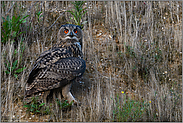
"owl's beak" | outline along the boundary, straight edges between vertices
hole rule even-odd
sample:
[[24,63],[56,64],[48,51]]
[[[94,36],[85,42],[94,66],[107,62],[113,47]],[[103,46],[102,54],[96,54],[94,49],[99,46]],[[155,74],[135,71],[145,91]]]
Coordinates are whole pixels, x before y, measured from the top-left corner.
[[73,37],[73,33],[71,31],[69,36],[72,37]]

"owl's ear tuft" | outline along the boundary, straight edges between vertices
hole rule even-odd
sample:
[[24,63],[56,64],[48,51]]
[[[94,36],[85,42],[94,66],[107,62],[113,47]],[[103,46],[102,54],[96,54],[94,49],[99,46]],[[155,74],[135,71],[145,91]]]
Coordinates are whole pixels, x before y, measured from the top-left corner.
[[62,26],[58,29],[61,29],[61,27],[65,27],[65,25],[60,25]]
[[79,29],[83,29],[84,28],[78,25],[75,27],[81,28]]

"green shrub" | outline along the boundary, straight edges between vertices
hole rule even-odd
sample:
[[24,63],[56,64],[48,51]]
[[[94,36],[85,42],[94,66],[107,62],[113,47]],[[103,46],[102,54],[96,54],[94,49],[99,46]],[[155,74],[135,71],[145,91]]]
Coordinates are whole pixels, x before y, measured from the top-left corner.
[[29,112],[33,112],[31,113],[36,114],[41,113],[41,109],[45,104],[46,103],[41,103],[41,105],[38,101],[38,97],[39,98],[37,95],[36,97],[32,97],[31,99],[31,103],[30,104],[24,103],[24,106],[22,106],[28,109],[25,111]]
[[82,18],[87,11],[87,9],[86,11],[87,7],[83,8],[83,6],[86,1],[74,1],[76,2],[71,2],[74,6],[74,10],[73,8],[71,12],[71,10],[66,11],[72,14],[73,15],[73,19],[71,16],[70,19],[73,20],[74,20],[75,24],[80,26],[83,27],[83,23],[84,24],[88,21],[81,22],[82,20]]
[[14,16],[11,18],[10,18],[9,14],[6,18],[2,17],[3,22],[2,22],[1,37],[1,42],[5,44],[5,43],[9,41],[9,40],[14,42],[16,38],[17,38],[22,34],[26,32],[20,30],[20,25],[26,22],[26,20],[25,20],[28,16],[29,18],[29,15],[23,16],[24,17],[18,16],[19,17]]
[[[6,58],[7,57],[5,53],[3,56],[4,58],[5,56],[6,62],[4,64],[6,68],[5,73],[8,75],[13,75],[17,80],[18,78],[18,74],[19,74],[27,67],[23,67],[21,63],[23,58],[23,54],[25,49],[25,45],[23,45],[23,38],[20,43],[20,48],[19,50],[17,49],[14,50],[13,54],[9,54],[11,55],[12,58],[13,56],[13,60],[11,60],[11,61]],[[20,57],[19,61],[18,59],[17,56],[18,58],[18,53]]]
[[73,102],[73,100],[71,103],[67,103],[69,102],[66,100],[63,102],[61,102],[58,98],[56,101],[59,107],[59,109],[67,108],[68,107],[72,106]]
[[[26,23],[26,18],[30,16],[29,15],[21,16],[22,15],[17,15],[17,13],[15,13],[11,18],[8,14],[6,17],[2,17],[3,22],[2,20],[1,37],[1,43],[6,46],[8,47],[12,45],[14,45],[14,49],[10,48],[9,50],[7,47],[7,50],[3,52],[2,56],[4,57],[5,61],[5,63],[4,64],[6,69],[5,72],[8,75],[13,75],[17,80],[18,78],[18,74],[19,74],[27,67],[23,67],[22,63],[23,55],[25,49],[25,45],[23,43],[24,39],[22,34],[26,32],[21,30],[21,27],[22,29],[24,23]],[[20,45],[19,50],[17,47],[19,43]],[[10,53],[11,51],[12,53],[12,54]]]
[[147,109],[148,105],[148,104],[144,102],[146,101],[138,101],[131,99],[127,99],[125,94],[123,93],[124,94],[123,97],[125,98],[121,99],[118,94],[117,97],[114,99],[112,99],[114,102],[113,119],[113,121],[122,122],[131,121],[135,122],[136,121],[142,121],[143,116]]

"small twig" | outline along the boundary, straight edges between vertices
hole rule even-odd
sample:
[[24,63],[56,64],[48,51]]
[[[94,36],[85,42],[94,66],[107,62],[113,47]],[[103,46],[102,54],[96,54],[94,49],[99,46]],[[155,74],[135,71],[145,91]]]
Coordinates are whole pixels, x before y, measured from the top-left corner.
[[13,7],[15,3],[14,1],[13,4],[6,13],[5,15],[7,15],[7,14]]
[[34,5],[38,2],[40,1],[36,1],[32,6],[30,6],[28,11],[30,11]]
[[61,16],[61,14],[62,16],[64,12],[59,15],[59,16],[54,22],[45,32],[48,32],[49,29],[54,26],[56,22]]

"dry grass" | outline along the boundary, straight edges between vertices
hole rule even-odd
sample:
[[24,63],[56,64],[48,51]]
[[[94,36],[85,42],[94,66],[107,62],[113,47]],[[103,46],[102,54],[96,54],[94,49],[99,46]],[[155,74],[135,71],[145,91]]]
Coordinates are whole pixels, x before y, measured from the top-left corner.
[[[17,43],[17,46],[10,44],[10,40],[6,43],[1,43],[1,121],[8,121],[22,122],[29,121],[33,122],[40,121],[38,122],[50,121],[56,122],[67,121],[99,122],[116,121],[124,121],[124,112],[133,113],[138,108],[143,109],[142,115],[133,117],[132,116],[126,117],[125,121],[182,121],[182,60],[182,2],[122,2],[118,1],[112,2],[88,2],[84,5],[88,8],[86,14],[83,19],[89,21],[84,26],[84,42],[83,47],[84,57],[87,64],[87,68],[83,78],[83,83],[75,83],[72,89],[73,95],[83,104],[80,106],[74,106],[66,110],[60,110],[56,107],[50,106],[50,115],[38,115],[26,113],[22,100],[19,96],[23,93],[28,75],[32,67],[33,63],[40,53],[48,49],[56,42],[58,29],[61,25],[71,21],[69,18],[71,15],[64,11],[72,8],[71,2],[41,2],[1,2],[2,17],[6,18],[8,14],[11,17],[21,15],[21,16],[30,15],[26,20],[27,22],[21,25],[21,31],[27,32],[22,34],[23,40],[23,44],[25,44],[25,48],[22,61],[20,58],[21,54],[13,55],[12,54],[16,48],[20,49],[21,45]],[[18,81],[13,75],[4,73],[7,69],[4,63],[8,60],[11,64],[16,58],[26,69],[20,74],[18,74]],[[133,106],[131,111],[128,111],[129,107],[125,108],[125,104],[130,104],[133,100],[136,104],[140,104],[140,107]],[[39,21],[35,13],[41,11],[43,15]],[[16,41],[19,42],[20,38],[19,36]],[[146,107],[141,105],[146,103]],[[119,103],[116,103],[119,98]]]

